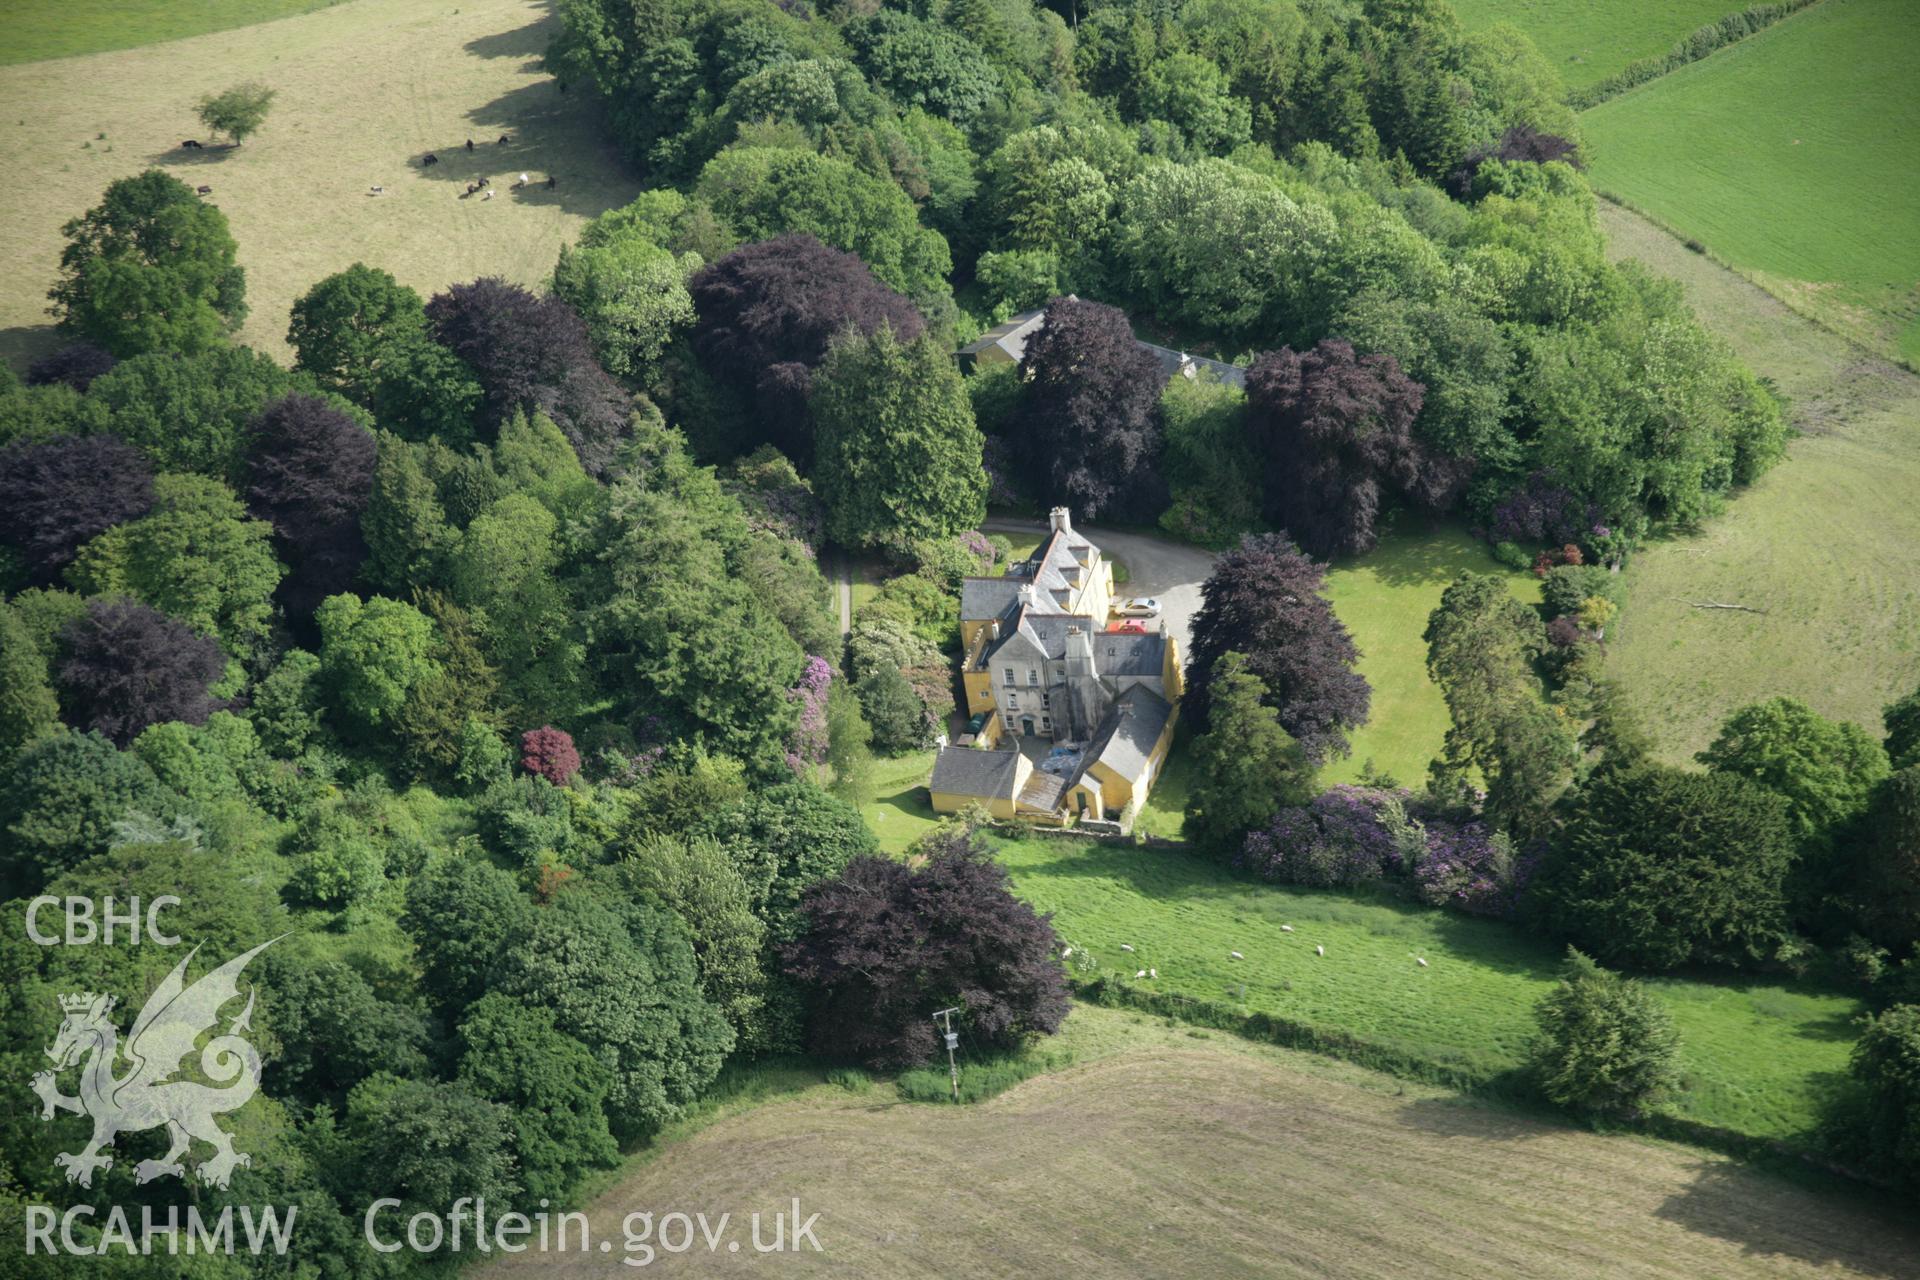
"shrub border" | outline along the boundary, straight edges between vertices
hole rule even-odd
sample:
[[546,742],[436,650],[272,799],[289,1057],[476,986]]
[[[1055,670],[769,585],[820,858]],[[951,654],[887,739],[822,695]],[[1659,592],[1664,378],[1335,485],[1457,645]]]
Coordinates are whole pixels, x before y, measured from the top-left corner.
[[1743,40],[1812,5],[1820,0],[1778,0],[1778,2],[1754,5],[1699,27],[1663,54],[1638,59],[1620,71],[1583,88],[1568,91],[1565,102],[1574,111],[1584,111]]

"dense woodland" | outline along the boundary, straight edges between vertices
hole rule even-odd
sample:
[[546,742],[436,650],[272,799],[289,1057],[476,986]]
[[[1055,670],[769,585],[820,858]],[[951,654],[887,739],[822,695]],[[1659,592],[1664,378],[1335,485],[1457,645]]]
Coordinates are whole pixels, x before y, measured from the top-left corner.
[[[429,1264],[365,1252],[356,1215],[377,1194],[440,1210],[458,1196],[554,1203],[698,1101],[727,1063],[801,1051],[893,1069],[935,1052],[927,1010],[967,990],[972,1042],[1005,1048],[1058,1027],[1068,1008],[1051,927],[1016,899],[973,822],[939,829],[909,862],[883,859],[859,812],[870,754],[925,746],[951,709],[956,588],[1007,551],[976,532],[988,508],[1060,504],[1226,550],[1195,625],[1188,717],[1200,776],[1187,831],[1196,849],[1273,880],[1399,893],[1540,928],[1615,968],[1780,967],[1868,985],[1888,1010],[1866,1032],[1834,1152],[1892,1177],[1920,1160],[1920,694],[1889,709],[1885,739],[1781,701],[1737,712],[1697,770],[1653,763],[1599,663],[1625,560],[1643,537],[1705,519],[1784,453],[1782,407],[1689,313],[1675,285],[1608,262],[1555,74],[1510,28],[1466,35],[1443,3],[1224,1],[1058,8],[1001,0],[904,6],[562,0],[550,69],[596,104],[648,190],[592,223],[538,292],[486,277],[423,298],[372,263],[317,281],[292,309],[290,369],[229,339],[247,306],[237,247],[219,210],[158,170],[118,182],[72,223],[52,306],[72,344],[0,387],[1,894],[179,895],[170,927],[220,957],[288,932],[258,963],[265,1093],[238,1116],[254,1164],[200,1201],[300,1205],[294,1275],[397,1276]],[[1369,550],[1397,511],[1458,517],[1544,584],[1545,616],[1487,577],[1453,584],[1425,637],[1454,725],[1429,777],[1321,792],[1314,773],[1368,716],[1369,691],[1322,587],[1327,558]],[[174,960],[155,948],[38,948],[9,933],[0,1074],[22,1095],[69,991],[145,992]],[[1655,1062],[1543,1062],[1542,1092],[1565,1105],[1629,1113],[1665,1088],[1659,1020],[1635,987],[1580,959],[1549,1021],[1568,1039],[1614,1018]],[[76,1197],[51,1163],[64,1138],[23,1104],[0,1109],[0,1209]],[[827,544],[883,556],[899,570],[841,637],[817,558]],[[997,319],[1047,306],[1024,364],[962,376],[951,350]],[[1248,365],[1246,388],[1160,376],[1134,335]],[[159,1203],[129,1172],[153,1134],[128,1138],[89,1196]],[[241,1259],[144,1263],[142,1274],[247,1275]],[[940,945],[903,946],[903,917]]]

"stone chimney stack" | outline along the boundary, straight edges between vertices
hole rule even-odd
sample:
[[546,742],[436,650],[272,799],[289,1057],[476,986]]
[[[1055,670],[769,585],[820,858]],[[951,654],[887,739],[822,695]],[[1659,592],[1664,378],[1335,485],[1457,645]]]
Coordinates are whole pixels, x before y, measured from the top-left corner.
[[1069,508],[1061,506],[1050,509],[1050,525],[1053,532],[1066,533],[1072,533]]

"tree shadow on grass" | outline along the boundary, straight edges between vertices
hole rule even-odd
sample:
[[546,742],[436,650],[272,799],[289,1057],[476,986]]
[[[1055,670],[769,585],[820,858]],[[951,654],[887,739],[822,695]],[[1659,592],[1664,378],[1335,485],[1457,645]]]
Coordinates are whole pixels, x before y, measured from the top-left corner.
[[1886,1198],[1860,1185],[1819,1179],[1824,1185],[1810,1185],[1815,1175],[1790,1179],[1728,1163],[1703,1161],[1690,1185],[1655,1209],[1655,1216],[1696,1233],[1735,1244],[1749,1257],[1786,1258],[1821,1267],[1841,1266],[1864,1276],[1920,1278],[1920,1231]]
[[[1575,1127],[1543,1110],[1531,1110],[1515,1104],[1461,1095],[1452,1095],[1411,1100],[1393,1113],[1397,1124],[1436,1138],[1505,1143],[1563,1135]],[[1498,1093],[1499,1081],[1488,1088]]]
[[1464,530],[1447,522],[1422,519],[1403,513],[1393,530],[1384,539],[1381,547],[1364,555],[1344,559],[1332,566],[1337,570],[1367,571],[1390,587],[1444,586],[1467,572],[1505,573]]
[[478,57],[491,59],[516,57],[533,59],[524,69],[537,70],[542,63],[550,40],[556,29],[555,21],[549,16],[509,31],[498,32],[475,38],[462,46],[463,50]]
[[200,148],[170,147],[151,153],[148,157],[148,164],[171,168],[180,167],[191,167],[198,168],[220,164],[238,150],[238,144],[222,143],[207,143]]
[[0,361],[4,361],[23,377],[29,365],[59,349],[67,341],[51,322],[0,328]]
[[[466,113],[470,129],[407,160],[415,175],[463,187],[484,177],[488,178],[500,197],[554,206],[566,212],[590,218],[631,198],[625,167],[600,135],[589,104],[575,95],[563,95],[551,79],[520,87]],[[510,186],[523,171],[529,175],[529,185],[515,192]],[[422,163],[425,154],[436,155],[438,162],[429,166]],[[554,188],[545,185],[550,176],[558,180]]]

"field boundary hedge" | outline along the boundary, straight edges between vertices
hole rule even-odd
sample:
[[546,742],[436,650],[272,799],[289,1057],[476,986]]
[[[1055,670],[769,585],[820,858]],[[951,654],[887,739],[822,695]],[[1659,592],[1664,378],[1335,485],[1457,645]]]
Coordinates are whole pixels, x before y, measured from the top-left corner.
[[[1333,1057],[1400,1078],[1438,1085],[1473,1096],[1517,1105],[1575,1123],[1579,1119],[1547,1102],[1533,1085],[1524,1067],[1492,1072],[1442,1062],[1343,1031],[1320,1027],[1266,1012],[1244,1012],[1216,1001],[1132,987],[1122,980],[1104,977],[1068,980],[1076,997],[1102,1007],[1131,1009],[1237,1035],[1251,1041]],[[1761,1137],[1667,1113],[1652,1112],[1630,1120],[1610,1119],[1602,1131],[1625,1132],[1700,1147],[1744,1161],[1759,1163],[1787,1162],[1884,1191],[1890,1183],[1839,1163],[1808,1145]]]
[[1779,0],[1775,3],[1759,4],[1704,25],[1673,46],[1667,53],[1637,60],[1620,71],[1593,84],[1569,92],[1565,101],[1575,111],[1585,110],[1706,57],[1724,47],[1735,44],[1812,5],[1820,0]]

